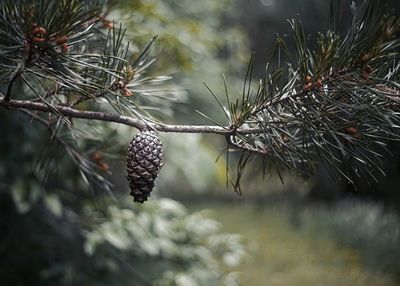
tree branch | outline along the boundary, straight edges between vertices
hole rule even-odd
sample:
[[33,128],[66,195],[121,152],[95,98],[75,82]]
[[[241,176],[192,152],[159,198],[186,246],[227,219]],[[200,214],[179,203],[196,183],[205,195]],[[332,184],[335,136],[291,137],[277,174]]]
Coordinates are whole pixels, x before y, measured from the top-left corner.
[[118,123],[130,126],[141,130],[146,129],[153,129],[160,132],[181,133],[211,133],[223,135],[229,135],[234,133],[239,134],[244,134],[259,133],[263,131],[258,128],[242,129],[234,130],[230,127],[199,125],[171,125],[165,124],[144,122],[144,121],[127,116],[111,113],[100,112],[94,111],[80,110],[66,106],[57,105],[51,106],[44,103],[36,102],[28,100],[17,100],[11,99],[7,101],[5,96],[0,95],[0,106],[1,106],[13,109],[22,109],[61,114],[70,117],[95,120]]

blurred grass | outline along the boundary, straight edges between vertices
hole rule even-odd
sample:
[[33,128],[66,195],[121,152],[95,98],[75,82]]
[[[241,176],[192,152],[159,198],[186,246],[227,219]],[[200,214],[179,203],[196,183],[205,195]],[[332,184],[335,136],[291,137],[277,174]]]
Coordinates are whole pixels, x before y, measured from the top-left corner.
[[[335,236],[330,237],[326,231],[320,234],[313,228],[303,228],[288,210],[287,206],[278,204],[260,208],[253,204],[221,203],[216,202],[210,203],[193,203],[185,203],[190,210],[210,209],[214,217],[222,223],[223,230],[240,234],[248,248],[248,256],[245,262],[236,270],[241,272],[240,285],[255,285],[284,286],[290,285],[303,286],[315,285],[328,286],[351,286],[390,286],[398,285],[391,275],[373,271],[369,268],[365,268],[359,251],[354,248],[346,247],[339,243]],[[302,218],[312,222],[315,218],[318,222],[319,208],[313,208],[313,216],[306,216]]]

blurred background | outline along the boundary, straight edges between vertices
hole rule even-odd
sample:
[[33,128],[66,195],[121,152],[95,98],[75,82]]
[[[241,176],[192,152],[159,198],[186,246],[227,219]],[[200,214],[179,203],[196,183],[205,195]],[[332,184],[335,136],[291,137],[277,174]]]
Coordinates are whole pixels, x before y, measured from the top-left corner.
[[[0,110],[0,272],[3,285],[273,285],[400,285],[400,145],[392,143],[388,146],[392,153],[385,161],[386,176],[378,183],[361,185],[356,188],[342,181],[332,179],[322,167],[314,178],[300,178],[290,174],[283,174],[283,184],[276,174],[269,174],[263,178],[256,166],[249,169],[242,183],[243,194],[239,195],[225,185],[226,158],[219,156],[225,147],[223,138],[214,135],[160,134],[165,147],[164,165],[150,200],[143,205],[133,204],[126,181],[125,162],[126,148],[135,131],[124,126],[99,125],[97,131],[100,138],[111,138],[100,146],[87,145],[88,157],[95,152],[110,172],[110,179],[113,183],[112,194],[91,193],[72,163],[49,138],[48,131],[14,111]],[[224,118],[203,82],[219,97],[224,98],[224,74],[231,97],[240,95],[250,55],[255,52],[255,79],[262,74],[277,34],[290,38],[290,30],[286,19],[301,17],[312,45],[317,33],[328,28],[329,0],[201,0],[122,0],[114,2],[108,18],[122,22],[128,30],[128,37],[139,51],[156,34],[158,38],[152,53],[157,59],[153,73],[173,75],[172,82],[180,87],[184,96],[161,113],[164,123],[211,124],[194,111],[204,112],[218,122],[225,123]],[[349,1],[342,1],[342,32],[349,20]],[[381,1],[391,13],[398,13],[400,6],[398,0]],[[54,170],[54,176],[43,181],[43,164]]]

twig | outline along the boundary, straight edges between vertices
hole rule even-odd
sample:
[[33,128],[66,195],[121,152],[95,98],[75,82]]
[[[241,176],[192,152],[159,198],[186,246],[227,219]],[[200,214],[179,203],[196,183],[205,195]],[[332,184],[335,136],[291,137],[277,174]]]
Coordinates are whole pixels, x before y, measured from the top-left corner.
[[259,154],[264,156],[271,155],[271,150],[270,148],[266,149],[261,149],[253,147],[249,145],[241,144],[233,140],[233,136],[229,135],[230,136],[226,136],[226,140],[228,144],[229,145],[233,146],[239,149],[245,150],[250,152]]

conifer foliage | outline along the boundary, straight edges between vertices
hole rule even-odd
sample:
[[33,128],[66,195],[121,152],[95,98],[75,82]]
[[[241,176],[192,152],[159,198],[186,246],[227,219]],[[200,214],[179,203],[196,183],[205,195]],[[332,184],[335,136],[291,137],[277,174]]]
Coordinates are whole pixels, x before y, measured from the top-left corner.
[[228,121],[229,128],[233,132],[226,137],[229,145],[242,151],[237,170],[237,177],[234,186],[240,191],[239,182],[245,168],[254,156],[261,159],[265,171],[269,167],[293,170],[306,175],[313,174],[321,162],[328,166],[334,176],[345,178],[349,183],[356,184],[360,180],[378,180],[384,156],[391,154],[385,148],[387,140],[400,140],[400,89],[399,80],[400,76],[399,47],[400,20],[384,14],[380,1],[363,1],[358,7],[353,3],[350,8],[352,12],[352,20],[346,34],[340,35],[339,30],[338,1],[331,1],[331,23],[329,31],[316,35],[316,43],[310,40],[302,25],[301,19],[292,19],[288,21],[291,26],[296,53],[291,55],[287,48],[288,44],[283,37],[277,37],[274,51],[267,65],[264,77],[260,79],[256,89],[252,88],[252,60],[250,63],[243,89],[242,98],[235,101],[231,100],[227,93],[227,107],[220,103]]

